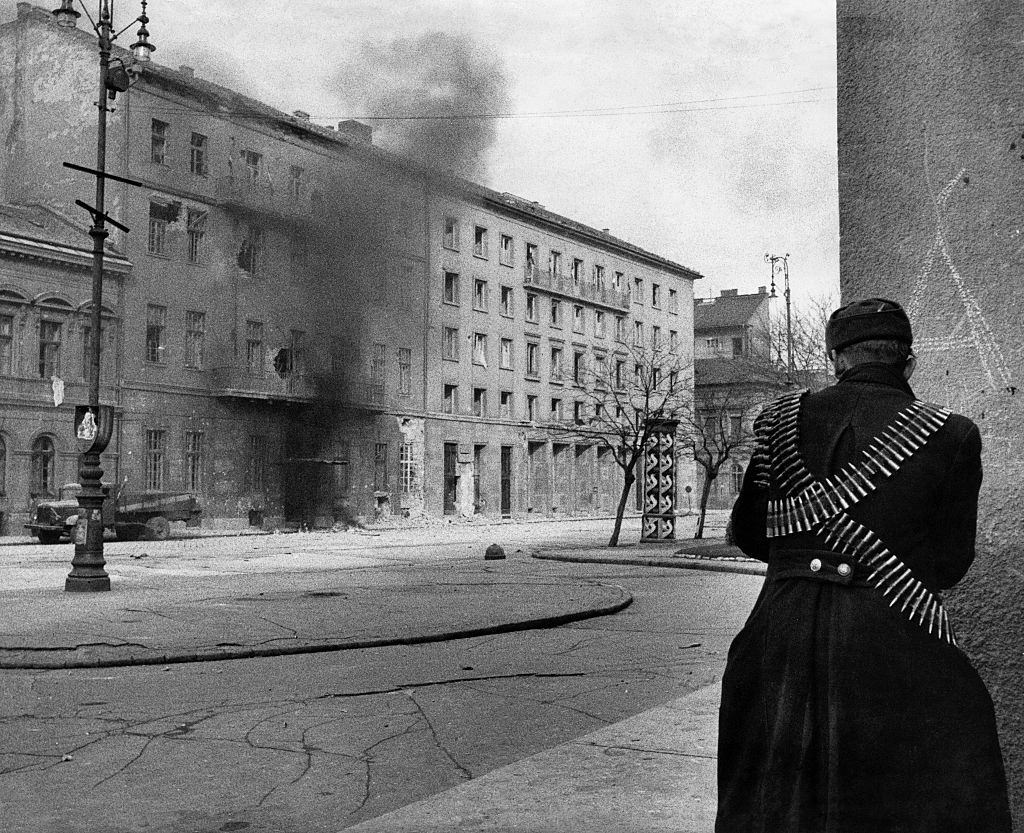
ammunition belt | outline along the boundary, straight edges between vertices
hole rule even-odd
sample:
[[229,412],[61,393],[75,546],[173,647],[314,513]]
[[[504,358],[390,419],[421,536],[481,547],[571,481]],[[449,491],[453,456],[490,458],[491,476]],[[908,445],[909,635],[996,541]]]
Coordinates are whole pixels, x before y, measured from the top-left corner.
[[751,461],[761,466],[758,480],[768,480],[776,497],[769,500],[766,521],[768,538],[813,531],[823,535],[827,545],[871,569],[866,581],[880,591],[892,607],[902,599],[900,612],[923,627],[927,619],[929,632],[955,646],[956,642],[943,604],[872,531],[850,518],[845,511],[873,492],[883,480],[891,476],[943,426],[951,413],[946,409],[916,400],[901,411],[878,437],[874,438],[858,459],[824,480],[818,480],[807,468],[799,449],[799,414],[805,391],[798,391],[778,399],[759,419],[758,448],[763,456]]

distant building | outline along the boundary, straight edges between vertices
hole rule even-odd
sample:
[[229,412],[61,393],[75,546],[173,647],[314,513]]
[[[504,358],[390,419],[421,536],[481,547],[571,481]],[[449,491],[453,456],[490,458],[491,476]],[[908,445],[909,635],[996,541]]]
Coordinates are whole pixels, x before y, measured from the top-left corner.
[[[700,417],[721,421],[725,429],[737,436],[750,436],[754,419],[764,405],[786,390],[784,363],[780,365],[777,354],[778,339],[773,335],[772,298],[764,286],[755,294],[739,294],[737,290],[723,290],[718,297],[696,300],[694,306],[694,370],[695,408]],[[730,508],[737,495],[750,458],[750,450],[745,450],[728,460],[712,485],[708,504],[709,508]],[[701,467],[697,465],[695,493],[700,494],[703,475]]]
[[[418,166],[373,146],[370,128],[352,121],[322,128],[301,111],[289,115],[198,77],[190,66],[176,69],[147,63],[108,118],[107,170],[143,182],[142,188],[109,182],[106,211],[132,230],[127,236],[111,228],[102,401],[115,407],[116,428],[104,465],[107,482],[128,481],[134,490],[186,490],[201,498],[205,523],[224,525],[303,523],[317,526],[388,513],[512,516],[610,512],[622,480],[612,461],[594,447],[557,441],[548,426],[577,416],[575,368],[613,355],[626,340],[667,338],[690,352],[695,271],[520,198]],[[77,478],[69,406],[83,402],[81,305],[89,294],[87,216],[79,215],[77,232],[64,219],[77,196],[91,199],[93,178],[62,167],[63,161],[95,165],[97,53],[92,33],[56,25],[49,11],[20,3],[17,19],[0,27],[0,200],[10,206],[0,222],[0,348],[0,477],[0,499],[10,532],[18,532],[34,500]],[[51,371],[65,383],[65,405],[53,408]],[[53,445],[51,456],[36,452],[43,436]],[[34,474],[44,457],[53,470]]]

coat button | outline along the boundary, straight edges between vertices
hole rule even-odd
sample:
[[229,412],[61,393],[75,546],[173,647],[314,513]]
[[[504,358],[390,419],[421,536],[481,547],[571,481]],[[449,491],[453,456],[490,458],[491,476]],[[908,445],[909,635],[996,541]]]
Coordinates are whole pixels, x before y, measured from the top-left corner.
[[852,568],[849,564],[844,562],[839,564],[837,568],[838,575],[845,577],[849,576],[852,572]]
[[816,572],[820,571],[822,567],[822,563],[820,559],[816,558],[811,560],[809,566],[811,571]]

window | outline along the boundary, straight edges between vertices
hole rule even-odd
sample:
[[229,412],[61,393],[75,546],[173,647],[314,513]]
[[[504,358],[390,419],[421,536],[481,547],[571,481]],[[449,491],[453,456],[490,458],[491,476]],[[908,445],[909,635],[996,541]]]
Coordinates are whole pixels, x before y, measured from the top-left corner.
[[742,437],[742,416],[732,415],[729,418],[730,439],[734,442],[740,441]]
[[0,495],[6,495],[6,464],[7,458],[6,445],[0,436]]
[[152,119],[151,124],[151,163],[163,165],[166,164],[166,147],[168,123],[156,119]]
[[382,404],[384,400],[386,372],[386,345],[382,343],[374,343],[372,349],[368,398],[373,403]]
[[265,248],[265,237],[264,230],[257,226],[249,226],[238,257],[238,266],[249,273],[253,277],[258,277],[262,272]]
[[678,331],[674,330],[669,330],[669,345],[670,349],[674,351],[678,348]]
[[528,272],[533,273],[537,269],[538,249],[538,245],[531,243],[526,243],[526,267]]
[[255,434],[249,436],[249,492],[256,492],[263,491],[266,486],[266,467],[267,449],[266,436]]
[[616,291],[620,292],[624,291],[624,273],[620,271],[614,271],[613,285],[612,288]]
[[706,346],[708,350],[717,352],[720,348],[720,341],[718,337],[706,338]]
[[573,404],[573,419],[575,424],[583,424],[585,421],[585,414],[584,403],[576,400]]
[[191,135],[190,146],[190,170],[192,174],[205,177],[208,173],[207,162],[208,136],[193,132]]
[[585,373],[585,353],[581,351],[574,351],[573,360],[573,378],[574,382],[579,383],[583,381],[583,377]]
[[511,391],[503,391],[500,392],[500,398],[499,402],[500,406],[500,416],[504,418],[512,418],[512,409],[513,395]]
[[557,251],[553,250],[549,252],[549,271],[552,276],[560,276],[562,271],[562,254]]
[[598,288],[603,289],[605,288],[605,266],[594,264],[593,271],[594,283]]
[[563,375],[563,371],[562,358],[563,352],[562,348],[552,347],[550,353],[550,375],[551,379],[557,381],[562,379]]
[[731,465],[730,478],[731,494],[739,494],[741,489],[744,475],[744,471],[743,466],[734,460]]
[[744,341],[742,337],[734,337],[731,339],[732,345],[732,356],[742,356],[744,353]]
[[479,226],[475,226],[474,233],[474,244],[473,255],[479,257],[488,258],[488,232],[486,228]]
[[444,359],[457,361],[459,357],[459,332],[457,328],[448,327],[444,327],[442,346],[442,358]]
[[652,346],[657,349],[661,343],[661,327],[656,325],[652,326]]
[[641,278],[635,278],[633,285],[633,301],[636,303],[643,303],[643,282]]
[[201,492],[203,485],[203,467],[204,433],[199,431],[185,431],[185,468],[186,490],[192,492]]
[[203,261],[205,230],[208,212],[189,209],[187,213],[187,230],[188,262],[193,263],[199,263]]
[[535,395],[527,395],[527,419],[532,422],[536,422],[538,416],[537,412],[538,404],[538,397]]
[[166,472],[166,431],[159,429],[147,429],[145,433],[146,446],[145,453],[145,489],[150,490],[160,490],[164,488]]
[[594,360],[594,375],[595,383],[599,386],[607,386],[607,361],[605,356],[601,355],[595,355]]
[[643,323],[638,321],[634,323],[634,344],[638,346],[643,345]]
[[60,352],[62,336],[62,323],[43,319],[40,323],[39,336],[38,369],[40,378],[47,379],[60,374]]
[[535,378],[539,378],[539,345],[534,342],[527,342],[526,347],[526,373],[527,377]]
[[148,229],[147,250],[150,254],[163,255],[169,254],[167,234],[168,224],[177,220],[180,207],[174,203],[170,205],[151,201],[149,205],[149,222]]
[[145,354],[147,362],[160,363],[164,362],[166,319],[166,307],[151,304],[147,305]]
[[616,341],[623,342],[625,339],[625,321],[624,316],[616,315],[614,321],[615,329],[614,336]]
[[444,224],[443,247],[450,250],[459,250],[459,225],[458,220],[453,217],[444,217]]
[[500,238],[499,261],[501,265],[512,266],[514,261],[514,248],[513,239],[510,235],[501,234]]
[[572,281],[574,286],[578,286],[583,277],[584,264],[583,260],[578,258],[573,258],[572,262],[571,273]]
[[387,443],[374,443],[374,489],[378,492],[385,492],[389,491],[389,481],[387,461],[388,461],[388,448]]
[[678,294],[676,289],[670,289],[668,291],[668,311],[672,314],[678,314]]
[[246,324],[247,339],[246,344],[246,365],[249,373],[262,374],[264,370],[265,362],[263,334],[264,336],[264,327],[263,322],[248,320]]
[[573,305],[573,331],[577,333],[583,333],[585,324],[584,313],[584,308],[580,305]]
[[474,333],[473,344],[473,364],[487,367],[487,335],[482,333]]
[[295,165],[289,166],[288,195],[292,200],[298,200],[305,191],[305,173],[302,167]]
[[4,314],[0,316],[0,375],[13,375],[13,343],[14,321],[13,315]]
[[411,395],[411,348],[398,348],[398,394],[405,396]]
[[450,272],[445,271],[444,274],[444,302],[457,305],[460,303],[459,282],[459,277],[458,273]]
[[477,279],[474,282],[474,309],[481,311],[487,311],[488,293],[487,280]]
[[458,409],[458,386],[453,384],[443,384],[443,409],[444,413],[455,414]]
[[526,293],[526,321],[532,323],[538,323],[539,318],[538,311],[538,296],[533,293]]
[[499,367],[503,369],[513,369],[513,340],[510,338],[500,338]]
[[562,400],[559,398],[552,398],[550,401],[550,409],[549,416],[552,421],[560,421],[562,418]]
[[614,383],[616,388],[620,389],[623,387],[623,383],[625,362],[622,360],[617,360],[615,363],[615,368]]
[[56,494],[56,485],[55,460],[56,454],[54,444],[51,438],[46,436],[41,436],[33,443],[31,451],[31,482],[30,491],[32,496],[49,496]]
[[561,327],[561,315],[560,313],[561,307],[559,299],[551,299],[550,308],[550,323],[552,327]]
[[186,311],[185,316],[186,320],[185,337],[185,367],[201,370],[204,364],[205,330],[205,313],[196,311]]
[[400,454],[399,458],[400,468],[400,487],[402,494],[407,495],[413,493],[415,469],[413,446],[412,442],[403,442],[400,447]]
[[486,416],[486,388],[473,388],[473,415],[480,417]]
[[601,311],[595,311],[595,321],[594,332],[595,336],[603,338],[606,334],[605,321],[605,313]]
[[245,178],[249,185],[254,185],[259,182],[261,171],[262,155],[252,150],[243,149],[240,154],[244,169]]
[[661,298],[660,289],[660,285],[652,282],[651,288],[652,292],[651,297],[651,305],[656,308],[660,308]]
[[502,315],[509,317],[514,316],[513,293],[513,288],[508,286],[502,286],[500,291],[501,295],[500,302],[501,308],[500,310]]

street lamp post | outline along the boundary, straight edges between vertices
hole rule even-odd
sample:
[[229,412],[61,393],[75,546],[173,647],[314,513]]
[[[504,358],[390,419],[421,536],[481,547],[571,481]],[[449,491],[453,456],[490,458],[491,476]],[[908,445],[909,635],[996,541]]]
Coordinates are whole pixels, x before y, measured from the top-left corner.
[[787,385],[792,385],[794,374],[793,347],[791,317],[791,299],[788,269],[788,261],[789,253],[779,256],[765,253],[765,261],[771,264],[771,297],[777,297],[776,293],[775,278],[778,266],[780,263],[784,277],[784,294],[786,310]]
[[[76,414],[76,434],[82,450],[79,472],[81,485],[79,521],[75,531],[75,554],[65,584],[65,591],[104,591],[110,589],[110,580],[104,568],[102,507],[103,499],[101,456],[110,438],[112,416],[109,408],[100,407],[100,387],[103,269],[107,222],[127,232],[127,228],[105,214],[105,181],[109,178],[135,185],[141,184],[105,171],[107,102],[128,89],[130,83],[127,68],[120,58],[111,59],[112,44],[127,28],[115,33],[109,0],[100,0],[96,21],[86,13],[98,38],[99,56],[99,76],[96,169],[91,169],[69,163],[64,166],[94,175],[96,179],[94,207],[76,199],[77,204],[92,215],[93,223],[89,231],[93,241],[93,250],[89,358],[89,403]],[[154,47],[148,40],[146,0],[141,0],[142,13],[133,21],[140,24],[136,41],[131,47],[135,62],[147,62]],[[74,0],[61,0],[61,7],[52,11],[57,23],[63,27],[74,28],[81,14],[74,8]]]

